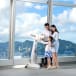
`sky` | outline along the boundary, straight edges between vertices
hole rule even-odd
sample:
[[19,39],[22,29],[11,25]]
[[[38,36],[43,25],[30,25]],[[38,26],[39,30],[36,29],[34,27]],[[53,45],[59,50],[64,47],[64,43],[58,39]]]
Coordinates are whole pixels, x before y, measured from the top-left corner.
[[[28,2],[24,2],[16,1],[16,12],[15,27],[15,41],[25,41],[27,39],[31,39],[29,35],[32,33],[35,34],[41,34],[43,32],[44,28],[44,23],[48,22],[47,21],[47,11],[48,7],[47,4],[32,3]],[[59,6],[53,6],[52,17],[53,17],[52,22],[53,25],[54,23],[57,27],[59,31],[59,38],[65,40],[70,41],[76,43],[76,8],[67,7]],[[9,6],[10,6],[9,0],[5,1],[7,0],[2,0],[2,1],[0,0],[0,21],[1,19],[0,24],[0,42],[5,42],[9,40],[9,26],[10,14],[10,10]],[[69,1],[69,3],[71,2],[75,4],[76,2],[76,0],[53,0],[56,1]]]

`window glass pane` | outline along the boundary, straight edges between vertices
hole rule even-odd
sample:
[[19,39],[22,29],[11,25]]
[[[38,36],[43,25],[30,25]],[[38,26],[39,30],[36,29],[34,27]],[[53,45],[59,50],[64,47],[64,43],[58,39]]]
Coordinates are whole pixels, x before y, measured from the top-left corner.
[[33,2],[37,2],[40,3],[38,2],[43,3],[47,3],[48,0],[16,0],[18,1],[22,1]]
[[71,3],[76,3],[76,0],[52,0],[54,1],[58,2],[56,1],[60,2],[64,2]]
[[10,0],[0,0],[0,59],[8,59],[9,50],[8,52],[9,48],[8,50],[9,46],[9,27],[10,23],[9,25],[10,22],[9,18],[10,20]]
[[56,25],[59,31],[60,37],[60,42],[59,55],[62,56],[75,56],[76,54],[76,16],[75,18],[76,14],[76,8],[67,7],[59,6],[53,6],[53,18],[52,23]]
[[[31,37],[30,36],[31,32],[33,34],[40,34],[44,29],[44,23],[47,22],[47,5],[43,4],[35,3],[26,2],[22,2],[16,1],[16,17],[15,32],[15,47],[14,58],[19,58],[26,57],[30,56],[32,49],[32,47],[34,39]],[[41,46],[44,46],[39,43],[38,44],[38,48],[39,46],[40,48],[36,49],[38,50],[37,53],[38,55],[42,55],[44,51],[44,48],[42,47],[41,49],[40,45]]]

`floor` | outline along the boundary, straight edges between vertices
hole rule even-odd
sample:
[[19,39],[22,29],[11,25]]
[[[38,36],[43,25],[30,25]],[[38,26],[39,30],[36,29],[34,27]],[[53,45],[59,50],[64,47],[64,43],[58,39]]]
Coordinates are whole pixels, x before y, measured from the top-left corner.
[[63,64],[65,63],[61,64],[59,68],[57,69],[52,69],[48,70],[44,68],[38,69],[25,69],[24,67],[20,68],[14,68],[6,67],[8,68],[4,67],[0,67],[0,76],[76,76],[76,63],[72,64]]

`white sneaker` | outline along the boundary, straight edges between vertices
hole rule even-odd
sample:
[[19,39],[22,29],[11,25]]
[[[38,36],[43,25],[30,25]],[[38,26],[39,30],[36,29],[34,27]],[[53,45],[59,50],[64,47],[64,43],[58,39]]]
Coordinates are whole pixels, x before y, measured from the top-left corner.
[[51,69],[52,66],[48,66],[47,69]]
[[50,68],[55,69],[56,69],[56,66],[53,66]]

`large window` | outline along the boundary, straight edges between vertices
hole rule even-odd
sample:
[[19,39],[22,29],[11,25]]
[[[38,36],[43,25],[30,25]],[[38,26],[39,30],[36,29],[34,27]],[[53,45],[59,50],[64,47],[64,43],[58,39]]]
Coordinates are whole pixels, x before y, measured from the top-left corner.
[[[17,59],[20,58],[24,57],[22,58],[30,56],[30,54],[32,50],[33,41],[34,39],[29,35],[32,34],[38,34],[42,33],[42,32],[44,28],[44,23],[47,22],[47,5],[45,4],[34,3],[26,2],[16,1],[16,17],[15,32],[15,49],[14,56],[15,60],[17,57]],[[42,44],[38,43],[38,48],[37,49],[38,55],[43,55],[44,51],[44,48]],[[41,47],[42,45],[42,49]]]
[[58,52],[59,56],[75,56],[76,54],[76,16],[75,18],[76,14],[76,8],[67,7],[61,6],[53,6],[53,18],[52,23],[56,25],[59,31],[60,37],[60,43],[59,54]]
[[9,32],[10,18],[10,0],[0,0],[0,59],[8,59],[9,55]]
[[[0,60],[2,63],[0,63],[2,65],[5,60],[6,62],[7,60],[7,64],[12,63],[13,65],[13,58],[18,59],[30,57],[34,40],[33,36],[32,38],[31,35],[32,34],[42,34],[44,29],[44,23],[48,22],[46,20],[51,18],[52,24],[55,24],[57,27],[59,31],[59,37],[60,45],[58,55],[61,56],[76,56],[76,16],[76,7],[72,5],[74,4],[74,5],[76,4],[76,0],[51,0],[54,1],[52,7],[53,9],[54,10],[50,9],[52,8],[48,9],[49,4],[52,4],[47,2],[49,0],[0,0]],[[37,51],[37,56],[42,57],[40,56],[44,56],[44,50],[45,46],[42,44],[38,42]],[[15,19],[15,25],[11,22],[14,22]],[[14,41],[14,49],[13,46],[13,39]],[[16,1],[16,5],[15,6],[14,1]],[[15,26],[15,28],[14,30],[12,27]],[[15,33],[15,38],[14,35],[14,31]],[[13,54],[13,50],[14,52],[14,57]],[[9,44],[10,42],[10,46],[9,48]],[[12,16],[9,15],[13,14],[12,15]],[[52,16],[52,17],[49,16],[53,15]],[[12,8],[15,7],[17,8]],[[51,10],[50,12],[48,11]],[[46,17],[48,16],[49,18]],[[11,6],[10,4],[11,2]],[[49,21],[51,20],[47,20]],[[17,10],[14,10],[15,9]],[[14,12],[15,11],[17,12]]]

